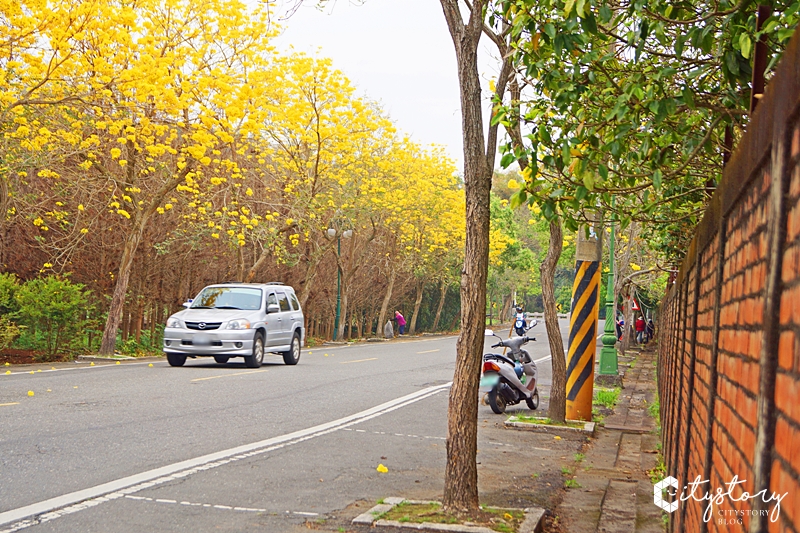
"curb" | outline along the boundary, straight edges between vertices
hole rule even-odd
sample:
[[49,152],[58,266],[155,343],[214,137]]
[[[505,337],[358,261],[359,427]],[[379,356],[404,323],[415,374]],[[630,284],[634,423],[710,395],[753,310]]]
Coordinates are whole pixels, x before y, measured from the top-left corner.
[[596,426],[596,422],[588,422],[576,420],[567,420],[567,422],[576,423],[582,423],[583,427],[558,426],[531,422],[524,422],[516,420],[516,417],[512,416],[503,423],[506,427],[523,430],[543,432],[548,432],[556,430],[564,430],[569,432],[585,434],[589,436],[593,436],[595,432]]
[[[419,523],[402,522],[391,520],[385,520],[376,518],[402,503],[421,504],[441,503],[433,501],[408,500],[400,497],[391,497],[383,499],[385,503],[376,505],[366,512],[351,520],[353,524],[364,525],[375,527],[388,527],[430,531],[442,531],[460,533],[497,533],[497,531],[481,526],[454,524],[444,524],[427,522]],[[518,533],[539,533],[542,528],[542,519],[546,510],[539,508],[527,508],[523,510],[526,516],[519,528]]]
[[116,355],[114,356],[105,356],[83,355],[79,355],[74,359],[77,361],[82,360],[95,361],[99,360],[104,361],[133,360],[138,358],[134,357],[121,355]]

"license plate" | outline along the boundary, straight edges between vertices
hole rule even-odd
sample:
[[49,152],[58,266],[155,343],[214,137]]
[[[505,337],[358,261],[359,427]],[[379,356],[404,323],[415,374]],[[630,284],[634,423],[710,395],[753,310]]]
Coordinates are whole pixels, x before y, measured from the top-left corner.
[[489,391],[496,386],[500,378],[498,374],[487,374],[481,377],[480,384],[480,390],[485,392]]
[[210,346],[212,340],[210,335],[206,334],[196,334],[193,338],[193,345],[198,346]]

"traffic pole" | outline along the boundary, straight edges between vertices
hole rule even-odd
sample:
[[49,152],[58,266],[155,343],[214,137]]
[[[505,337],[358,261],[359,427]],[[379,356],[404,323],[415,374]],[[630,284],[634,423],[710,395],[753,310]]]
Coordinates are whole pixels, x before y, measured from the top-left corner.
[[579,230],[576,251],[576,271],[573,290],[567,363],[567,390],[566,415],[567,419],[590,421],[592,417],[592,410],[595,358],[599,303],[599,293],[601,266],[601,241],[593,226],[588,237],[585,226]]

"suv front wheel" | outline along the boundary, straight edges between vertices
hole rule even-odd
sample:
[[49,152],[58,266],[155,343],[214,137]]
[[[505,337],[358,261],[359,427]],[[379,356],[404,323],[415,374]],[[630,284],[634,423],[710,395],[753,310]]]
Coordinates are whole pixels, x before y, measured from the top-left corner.
[[180,354],[166,353],[167,359],[170,366],[177,367],[183,366],[186,360],[186,355]]
[[245,356],[245,365],[250,368],[258,368],[262,365],[264,354],[264,339],[263,334],[259,332],[256,334],[253,345],[253,351],[251,356]]
[[300,338],[298,333],[295,333],[292,339],[290,350],[282,353],[285,364],[290,365],[295,365],[298,363],[300,356]]

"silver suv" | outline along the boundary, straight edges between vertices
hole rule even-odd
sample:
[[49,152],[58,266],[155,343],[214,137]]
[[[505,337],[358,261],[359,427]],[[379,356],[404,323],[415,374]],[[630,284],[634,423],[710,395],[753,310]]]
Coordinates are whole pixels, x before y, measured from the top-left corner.
[[293,288],[279,283],[254,284],[246,283],[224,283],[205,287],[195,298],[183,304],[185,309],[169,317],[164,332],[163,349],[171,366],[183,366],[187,357],[213,356],[216,362],[224,364],[232,357],[244,357],[246,367],[257,368],[261,366],[265,352],[279,352],[288,366],[298,364],[305,333],[303,313]]

